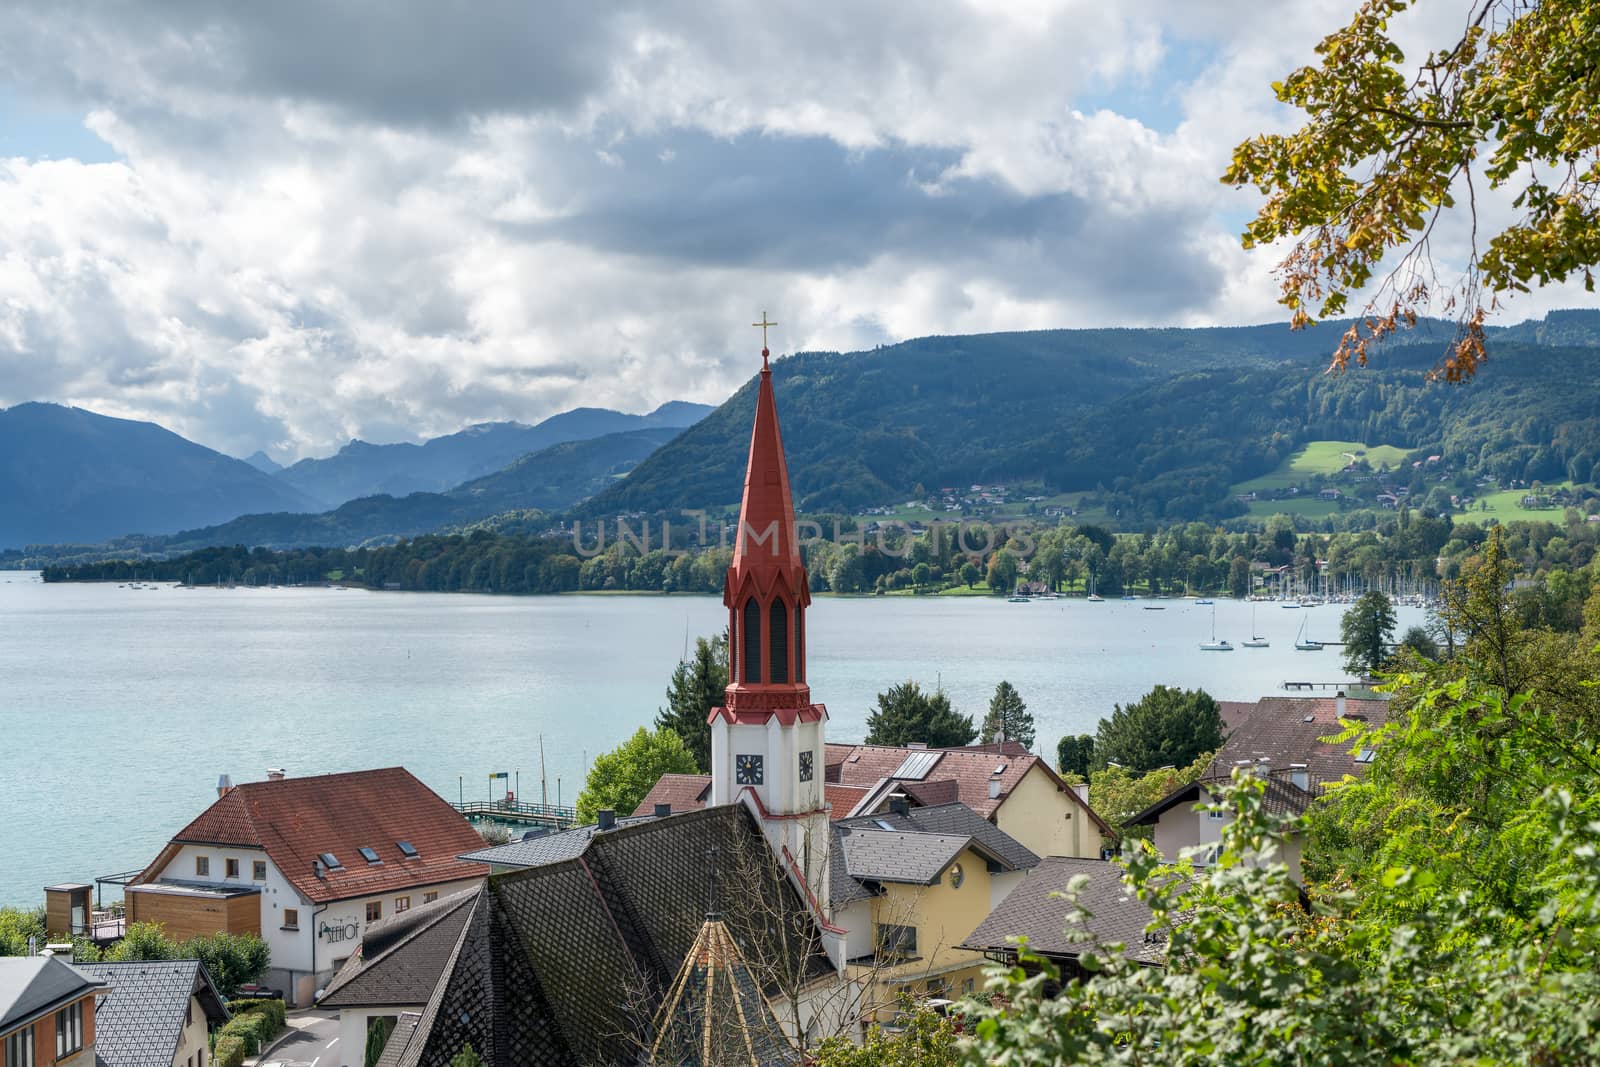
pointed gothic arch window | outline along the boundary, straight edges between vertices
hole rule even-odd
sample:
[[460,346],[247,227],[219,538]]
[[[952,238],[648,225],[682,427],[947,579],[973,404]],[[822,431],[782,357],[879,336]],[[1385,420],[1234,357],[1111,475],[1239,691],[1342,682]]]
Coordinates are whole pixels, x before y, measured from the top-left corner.
[[760,647],[761,629],[760,605],[756,598],[752,597],[745,602],[743,626],[742,657],[743,681],[747,683],[760,683],[761,679]]
[[795,682],[804,682],[805,651],[803,646],[804,634],[804,617],[802,605],[798,601],[794,608],[794,636]]
[[769,610],[770,626],[770,680],[775,683],[788,682],[788,640],[787,607],[781,598],[773,601]]

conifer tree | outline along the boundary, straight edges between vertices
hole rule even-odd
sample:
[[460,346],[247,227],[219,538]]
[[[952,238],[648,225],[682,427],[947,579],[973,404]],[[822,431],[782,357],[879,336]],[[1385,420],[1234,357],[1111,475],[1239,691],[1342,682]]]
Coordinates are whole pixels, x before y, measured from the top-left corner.
[[701,772],[709,772],[710,742],[709,711],[723,704],[728,683],[728,638],[726,632],[712,638],[698,638],[693,656],[675,669],[666,694],[668,706],[660,710],[655,721],[657,728],[670,728],[683,740]]
[[1001,741],[1016,741],[1031,750],[1035,740],[1035,726],[1034,721],[1019,693],[1008,681],[1002,680],[998,685],[989,705],[989,711],[983,725],[980,741],[985,744]]
[[952,708],[948,696],[941,690],[926,694],[915,681],[908,681],[877,695],[878,708],[868,714],[866,743],[899,746],[921,741],[931,748],[956,747],[970,744],[978,734],[970,716],[964,716]]

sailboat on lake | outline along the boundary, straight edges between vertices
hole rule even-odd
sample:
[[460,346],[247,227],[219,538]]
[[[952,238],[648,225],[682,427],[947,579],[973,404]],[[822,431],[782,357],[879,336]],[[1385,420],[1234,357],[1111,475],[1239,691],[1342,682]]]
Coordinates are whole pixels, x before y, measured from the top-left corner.
[[1270,643],[1257,632],[1256,623],[1256,606],[1252,603],[1252,635],[1250,639],[1242,642],[1243,647],[1254,648],[1260,648],[1269,647]]
[[1215,607],[1213,603],[1212,612],[1211,640],[1207,642],[1202,642],[1199,647],[1205,651],[1232,651],[1234,646],[1225,639],[1218,641],[1215,632]]
[[1296,639],[1294,648],[1301,651],[1321,651],[1324,647],[1321,642],[1311,639],[1308,632],[1309,614],[1303,618],[1302,625]]

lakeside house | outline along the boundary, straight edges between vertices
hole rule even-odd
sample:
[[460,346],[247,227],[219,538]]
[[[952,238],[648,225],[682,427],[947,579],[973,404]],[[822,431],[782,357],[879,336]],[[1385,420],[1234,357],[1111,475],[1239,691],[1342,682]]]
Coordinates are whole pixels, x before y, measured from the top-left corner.
[[35,956],[0,958],[0,1062],[6,1067],[94,1067],[97,1062],[96,1045],[95,1000],[108,986],[70,965],[70,954],[63,958],[47,953]]
[[[1223,828],[1231,823],[1232,815],[1224,811],[1197,811],[1195,806],[1217,804],[1221,787],[1230,781],[1236,767],[1266,778],[1264,800],[1269,813],[1302,816],[1331,783],[1364,774],[1373,757],[1372,749],[1351,750],[1351,745],[1323,740],[1344,730],[1343,720],[1380,724],[1387,719],[1387,702],[1380,699],[1350,699],[1340,692],[1335,698],[1270,696],[1254,702],[1219,701],[1227,740],[1200,779],[1176,789],[1129,820],[1129,825],[1151,826],[1153,846],[1168,860],[1176,860],[1184,849],[1200,849],[1193,862],[1201,866],[1213,861]],[[1277,858],[1288,866],[1291,876],[1299,881],[1303,842],[1300,834],[1292,834]]]
[[267,942],[272,962],[265,983],[283,990],[290,1005],[306,1006],[355,949],[367,924],[473,886],[489,873],[486,866],[457,857],[482,843],[480,836],[458,812],[404,768],[392,768],[295,778],[274,769],[266,780],[233,785],[224,777],[215,802],[177,833],[125,891],[127,921],[161,922],[175,940],[220,932],[257,934]]

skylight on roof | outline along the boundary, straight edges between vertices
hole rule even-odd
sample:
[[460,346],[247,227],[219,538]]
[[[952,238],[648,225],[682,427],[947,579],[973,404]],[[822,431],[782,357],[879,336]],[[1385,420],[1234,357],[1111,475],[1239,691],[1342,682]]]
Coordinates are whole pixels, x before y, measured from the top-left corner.
[[342,869],[342,865],[334,853],[329,852],[324,852],[318,857],[327,868],[334,869]]
[[363,846],[358,849],[359,853],[366,862],[370,864],[380,863],[381,861],[376,851],[369,847]]
[[943,753],[926,751],[912,751],[888,777],[904,780],[923,780],[939,760]]
[[406,840],[397,840],[396,845],[403,857],[408,859],[417,858],[419,854],[418,851],[412,843]]
[[877,826],[884,830],[892,831],[896,829],[893,825],[883,819],[875,819],[874,821]]
[[1373,761],[1376,752],[1372,748],[1367,748],[1359,751],[1355,758],[1355,762],[1360,763],[1369,763]]

